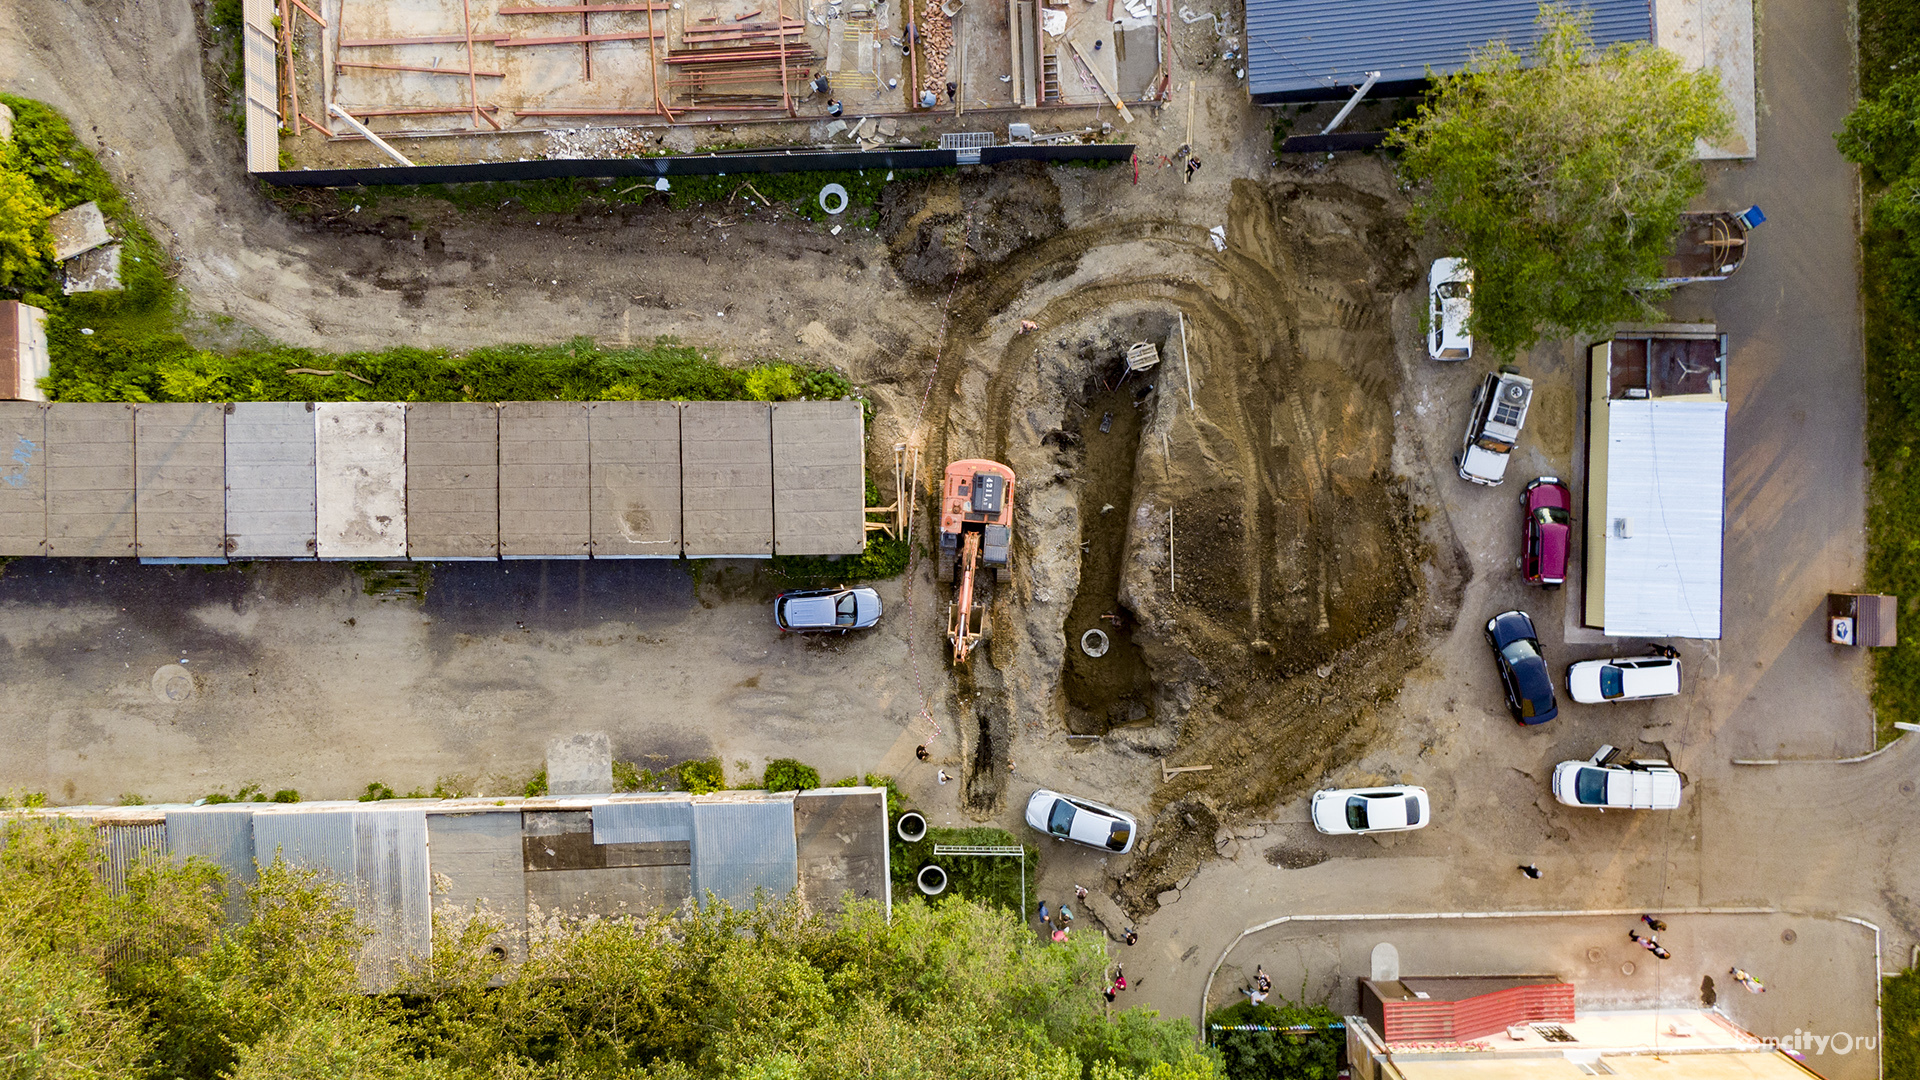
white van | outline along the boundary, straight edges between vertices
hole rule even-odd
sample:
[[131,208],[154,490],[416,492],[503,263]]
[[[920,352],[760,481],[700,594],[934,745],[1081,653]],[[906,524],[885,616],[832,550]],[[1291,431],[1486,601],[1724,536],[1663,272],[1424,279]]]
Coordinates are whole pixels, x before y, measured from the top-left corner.
[[1603,746],[1587,761],[1567,761],[1556,765],[1551,781],[1553,794],[1558,802],[1571,806],[1602,809],[1642,809],[1673,810],[1680,806],[1682,785],[1680,774],[1665,761],[1651,760],[1620,761],[1621,753],[1611,746]]

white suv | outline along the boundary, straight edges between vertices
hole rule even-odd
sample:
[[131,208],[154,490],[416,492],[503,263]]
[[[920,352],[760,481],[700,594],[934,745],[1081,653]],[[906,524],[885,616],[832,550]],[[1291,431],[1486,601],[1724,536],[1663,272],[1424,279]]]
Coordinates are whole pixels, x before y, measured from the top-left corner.
[[1502,483],[1509,458],[1523,427],[1533,392],[1533,381],[1504,365],[1500,371],[1487,374],[1475,394],[1461,452],[1455,459],[1460,477],[1478,484],[1493,486]]
[[1571,806],[1603,809],[1676,809],[1680,806],[1682,785],[1680,774],[1665,761],[1651,760],[1621,761],[1622,753],[1611,746],[1603,746],[1587,761],[1567,761],[1556,765],[1551,782],[1553,794],[1558,802]]

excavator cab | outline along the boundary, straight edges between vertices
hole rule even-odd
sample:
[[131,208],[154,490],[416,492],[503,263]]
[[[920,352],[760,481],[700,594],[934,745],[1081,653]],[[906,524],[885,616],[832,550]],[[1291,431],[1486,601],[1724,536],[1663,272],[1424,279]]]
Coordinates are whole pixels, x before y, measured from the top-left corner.
[[950,636],[955,664],[965,663],[975,643],[984,637],[984,602],[976,596],[978,576],[983,570],[993,570],[997,581],[1007,581],[1010,574],[1014,473],[1007,465],[981,459],[967,459],[949,464],[943,481],[938,560],[939,581],[955,583],[955,596],[950,609]]

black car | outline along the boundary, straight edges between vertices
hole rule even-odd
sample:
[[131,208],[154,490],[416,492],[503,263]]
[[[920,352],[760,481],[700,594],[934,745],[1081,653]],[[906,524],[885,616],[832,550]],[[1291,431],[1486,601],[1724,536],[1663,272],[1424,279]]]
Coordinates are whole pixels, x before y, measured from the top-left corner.
[[1510,712],[1518,722],[1529,725],[1543,724],[1558,716],[1552,681],[1531,619],[1524,611],[1513,610],[1495,616],[1486,624],[1486,635],[1493,650]]

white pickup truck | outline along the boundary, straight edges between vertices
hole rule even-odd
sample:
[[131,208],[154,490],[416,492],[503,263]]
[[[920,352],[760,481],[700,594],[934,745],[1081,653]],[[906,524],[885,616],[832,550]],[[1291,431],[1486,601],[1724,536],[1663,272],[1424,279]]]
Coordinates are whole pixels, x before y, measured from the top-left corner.
[[1487,374],[1475,394],[1461,452],[1455,459],[1460,477],[1478,484],[1494,486],[1502,482],[1509,458],[1521,433],[1533,391],[1532,380],[1516,373],[1511,367],[1503,366],[1500,371]]
[[1587,761],[1568,761],[1557,764],[1552,777],[1552,791],[1558,802],[1571,806],[1603,809],[1676,809],[1680,806],[1682,785],[1680,774],[1666,761],[1646,760],[1620,761],[1621,753],[1611,746],[1603,746]]

